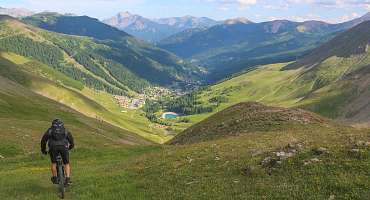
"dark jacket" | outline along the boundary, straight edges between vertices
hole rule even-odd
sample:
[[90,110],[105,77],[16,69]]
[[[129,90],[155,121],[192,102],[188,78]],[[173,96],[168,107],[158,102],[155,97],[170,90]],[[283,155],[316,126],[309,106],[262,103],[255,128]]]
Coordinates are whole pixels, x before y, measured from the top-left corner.
[[[46,143],[47,145],[48,143],[49,149],[53,147],[53,141],[51,133],[52,133],[51,128],[49,128],[45,133],[42,138],[41,141],[41,151],[44,152],[46,151]],[[71,133],[69,131],[65,130],[67,134],[66,141],[66,147],[70,150],[74,148],[74,140]]]

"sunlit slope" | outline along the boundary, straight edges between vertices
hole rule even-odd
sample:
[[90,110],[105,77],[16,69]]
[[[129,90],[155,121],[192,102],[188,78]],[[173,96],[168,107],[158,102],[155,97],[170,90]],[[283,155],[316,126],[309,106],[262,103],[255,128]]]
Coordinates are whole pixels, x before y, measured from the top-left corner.
[[363,123],[369,122],[370,117],[369,110],[369,102],[370,96],[368,88],[370,87],[370,53],[369,49],[370,41],[370,21],[363,23],[336,37],[326,44],[317,49],[310,55],[284,68],[285,72],[291,69],[300,68],[306,69],[306,71],[299,80],[304,83],[308,80],[315,80],[311,94],[307,95],[304,104],[308,104],[306,107],[312,110],[333,118],[338,118],[354,122]]
[[298,130],[311,128],[313,126],[332,126],[333,124],[328,120],[310,112],[300,109],[291,109],[276,107],[266,106],[262,104],[253,102],[248,102],[244,103],[240,103],[223,110],[200,122],[192,126],[179,134],[167,143],[170,144],[189,144],[196,143],[223,138],[232,137],[249,134],[254,132],[283,131],[289,129],[294,129]]
[[[122,108],[120,108],[111,95],[104,92],[98,92],[85,87],[80,83],[67,77],[63,74],[54,70],[47,66],[38,62],[14,54],[6,53],[1,53],[0,59],[4,66],[8,66],[8,69],[12,69],[16,75],[17,74],[24,78],[19,78],[15,81],[22,84],[33,91],[41,95],[59,102],[80,112],[89,117],[105,121],[119,127],[136,133],[142,136],[157,142],[163,142],[166,137],[161,130],[153,128],[148,120],[142,115],[140,111],[129,111],[124,113]],[[0,75],[9,76],[5,67]]]
[[198,95],[202,104],[211,105],[211,99],[218,98],[222,98],[225,100],[217,106],[214,112],[191,116],[188,116],[194,121],[199,121],[211,115],[228,107],[241,102],[252,101],[261,102],[270,105],[289,107],[295,106],[311,89],[313,83],[309,84],[303,84],[295,81],[304,71],[300,69],[285,71],[280,70],[288,63],[280,63],[282,64],[277,64],[262,66],[254,70],[214,85],[203,90]]
[[[50,123],[54,118],[58,117],[64,120],[67,126],[75,135],[81,146],[88,148],[97,148],[107,143],[114,146],[125,145],[131,145],[150,144],[150,142],[132,132],[121,129],[104,122],[99,122],[93,118],[87,117],[76,111],[64,105],[35,93],[29,90],[27,86],[31,85],[32,80],[27,76],[14,69],[12,64],[2,60],[0,64],[0,82],[1,86],[0,91],[0,133],[1,137],[0,146],[0,154],[5,157],[14,156],[21,154],[28,154],[34,152],[39,149],[39,141],[41,136],[50,125]],[[2,74],[6,69],[6,75]]]
[[[0,65],[0,175],[0,191],[0,199],[44,199],[48,197],[55,200],[54,186],[50,184],[49,156],[40,157],[40,140],[45,131],[49,128],[53,119],[57,117],[63,119],[67,127],[73,134],[76,143],[76,147],[71,156],[72,165],[82,167],[73,173],[92,172],[86,169],[95,165],[96,160],[107,162],[109,161],[100,157],[114,155],[118,158],[123,158],[129,155],[135,155],[135,151],[129,151],[134,146],[139,149],[148,147],[140,147],[154,144],[152,142],[139,136],[135,133],[122,129],[86,116],[62,104],[31,91],[29,88],[34,78],[28,74],[20,72],[14,64],[1,58]],[[39,194],[30,194],[34,192]],[[27,192],[23,191],[25,188]]]

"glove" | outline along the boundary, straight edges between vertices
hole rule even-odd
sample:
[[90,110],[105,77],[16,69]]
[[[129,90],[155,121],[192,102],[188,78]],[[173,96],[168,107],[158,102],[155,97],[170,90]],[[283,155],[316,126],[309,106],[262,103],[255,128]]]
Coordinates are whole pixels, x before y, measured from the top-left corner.
[[44,149],[42,149],[41,152],[42,154],[47,155],[47,151]]

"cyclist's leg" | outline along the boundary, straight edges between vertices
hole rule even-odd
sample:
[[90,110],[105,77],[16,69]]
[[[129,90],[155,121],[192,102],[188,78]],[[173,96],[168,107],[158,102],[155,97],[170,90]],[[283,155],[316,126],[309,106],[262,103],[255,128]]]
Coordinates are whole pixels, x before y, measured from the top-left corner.
[[51,149],[50,148],[49,153],[51,161],[51,168],[52,176],[55,177],[57,176],[56,159],[57,152],[55,150]]
[[50,149],[49,152],[50,157],[51,161],[51,171],[52,175],[51,180],[53,184],[57,184],[58,183],[57,174],[57,170],[56,157],[57,153],[54,149]]
[[56,163],[52,163],[51,166],[52,176],[55,177],[57,176],[57,167]]
[[69,178],[71,173],[71,170],[69,162],[68,164],[65,164],[65,173],[67,178]]
[[65,176],[67,181],[66,182],[70,183],[71,168],[70,166],[69,155],[68,148],[66,148],[62,150],[61,153],[62,158],[64,166],[65,172]]
[[66,178],[69,178],[71,174],[71,167],[69,163],[69,155],[68,148],[63,148],[65,149],[61,149],[60,153],[62,157],[64,166],[64,170],[65,172]]

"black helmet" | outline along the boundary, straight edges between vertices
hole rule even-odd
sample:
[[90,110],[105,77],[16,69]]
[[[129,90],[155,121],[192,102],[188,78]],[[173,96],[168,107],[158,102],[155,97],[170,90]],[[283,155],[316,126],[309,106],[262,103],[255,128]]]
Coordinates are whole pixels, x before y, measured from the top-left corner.
[[52,121],[52,127],[63,127],[64,125],[63,121],[59,119],[56,119]]

